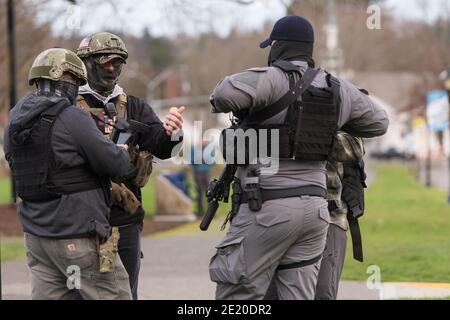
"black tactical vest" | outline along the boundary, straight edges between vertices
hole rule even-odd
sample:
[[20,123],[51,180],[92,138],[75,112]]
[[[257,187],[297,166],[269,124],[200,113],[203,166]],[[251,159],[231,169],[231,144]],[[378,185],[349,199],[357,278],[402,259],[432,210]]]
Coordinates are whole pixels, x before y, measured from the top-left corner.
[[23,141],[18,141],[11,134],[12,130],[10,128],[11,153],[13,166],[12,171],[14,181],[17,195],[23,200],[28,201],[39,201],[59,198],[63,194],[67,194],[101,188],[101,182],[87,167],[83,166],[61,169],[57,168],[51,144],[51,137],[54,122],[62,111],[71,105],[65,99],[40,115],[30,129],[29,133]]
[[[225,160],[229,163],[234,163],[245,154],[246,164],[253,163],[249,156],[249,147],[257,148],[257,156],[261,157],[260,142],[262,137],[267,143],[263,156],[270,156],[271,144],[278,142],[280,159],[285,159],[315,161],[324,161],[331,158],[335,136],[338,128],[338,123],[340,100],[340,85],[338,80],[328,74],[326,79],[329,87],[321,88],[310,85],[318,71],[308,68],[302,76],[298,67],[287,61],[278,60],[271,64],[287,73],[289,77],[289,91],[272,105],[264,107],[261,111],[245,116],[238,128],[246,131],[250,129],[256,130],[257,140],[252,142],[249,134],[245,143],[245,151],[236,145],[237,137],[233,141],[225,138],[228,129],[236,132],[237,128],[225,129],[222,133],[222,149]],[[287,114],[283,124],[263,125],[261,123],[281,112],[287,109]],[[227,150],[233,143],[235,151],[234,159],[230,159]],[[272,130],[278,130],[279,141],[271,141]],[[295,72],[302,78],[295,83]]]

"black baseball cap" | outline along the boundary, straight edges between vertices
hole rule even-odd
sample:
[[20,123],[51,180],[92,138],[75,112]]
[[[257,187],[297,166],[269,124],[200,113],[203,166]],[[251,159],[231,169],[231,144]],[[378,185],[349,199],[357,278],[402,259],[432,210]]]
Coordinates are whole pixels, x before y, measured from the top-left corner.
[[274,26],[271,33],[269,38],[260,43],[260,48],[265,48],[271,44],[273,40],[297,41],[301,42],[314,43],[314,32],[313,28],[311,24],[306,18],[299,16],[285,16],[277,21]]

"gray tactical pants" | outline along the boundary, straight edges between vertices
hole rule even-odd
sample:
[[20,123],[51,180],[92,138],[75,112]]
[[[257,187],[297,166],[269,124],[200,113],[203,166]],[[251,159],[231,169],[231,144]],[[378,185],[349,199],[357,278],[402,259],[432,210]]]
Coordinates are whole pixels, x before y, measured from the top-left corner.
[[31,272],[32,284],[32,300],[66,300],[73,299],[78,288],[83,299],[116,299],[131,300],[131,291],[127,273],[118,255],[116,257],[114,272],[99,273],[99,257],[97,249],[97,242],[95,238],[64,239],[62,240],[39,237],[25,233],[25,243],[28,266]]
[[319,197],[302,196],[290,198],[272,200],[264,202],[261,210],[257,212],[250,211],[247,204],[241,204],[238,214],[234,219],[226,236],[217,247],[217,252],[211,259],[209,268],[211,280],[217,283],[216,294],[216,299],[231,299],[238,300],[263,299],[272,280],[277,284],[279,298],[285,300],[314,299],[320,261],[303,267],[297,267],[276,271],[278,266],[293,264],[312,259],[321,255],[324,251],[329,220],[329,214],[326,200]]
[[[321,263],[316,289],[315,300],[336,300],[338,291],[340,277],[343,269],[346,248],[347,236],[346,231],[331,223],[328,230],[326,246]],[[272,281],[264,299],[267,300],[278,300],[278,295],[275,281]]]

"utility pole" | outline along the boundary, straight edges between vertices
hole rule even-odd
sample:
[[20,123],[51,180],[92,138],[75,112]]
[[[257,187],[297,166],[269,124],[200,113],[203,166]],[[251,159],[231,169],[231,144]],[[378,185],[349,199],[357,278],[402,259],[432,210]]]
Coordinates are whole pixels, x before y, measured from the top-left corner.
[[[14,4],[13,0],[7,0],[7,27],[9,55],[9,99],[10,109],[12,109],[17,101],[16,91],[16,55],[15,32],[15,19]],[[11,179],[11,189],[12,203],[16,203],[16,195],[15,190],[14,181],[15,180]]]
[[328,0],[328,3],[326,11],[327,13],[326,22],[324,27],[326,38],[326,51],[325,56],[324,63],[328,71],[334,74],[342,73],[343,61],[342,51],[339,47],[338,40],[339,34],[339,30],[337,22],[336,7],[336,0]]
[[[15,59],[16,55],[15,38],[15,24],[14,5],[13,0],[7,0],[7,33],[8,37],[9,57],[9,97],[10,109],[15,105],[16,101],[16,75],[15,71],[16,63]],[[0,300],[2,300],[2,287],[1,258],[1,233],[0,235]],[[14,181],[15,180],[11,179],[11,187],[12,203],[16,203],[16,197],[15,190]]]

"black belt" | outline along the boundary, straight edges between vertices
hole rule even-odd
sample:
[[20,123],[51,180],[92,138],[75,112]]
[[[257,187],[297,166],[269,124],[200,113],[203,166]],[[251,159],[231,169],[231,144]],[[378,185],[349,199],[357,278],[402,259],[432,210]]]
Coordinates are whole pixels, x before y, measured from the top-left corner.
[[[305,186],[303,187],[292,188],[286,189],[261,189],[262,198],[262,202],[276,199],[285,198],[304,196],[316,196],[324,198],[326,197],[326,191],[324,188],[316,186]],[[240,203],[249,203],[245,192],[242,193]]]

